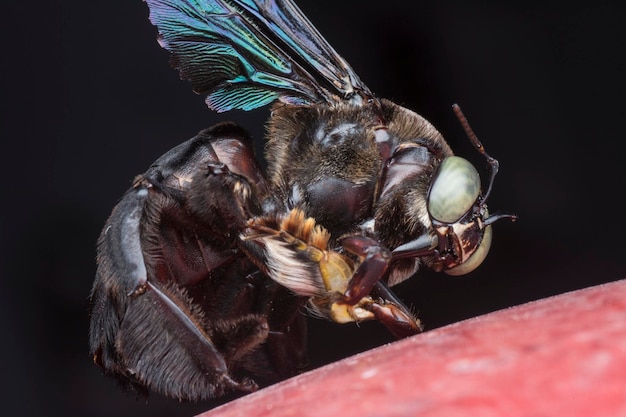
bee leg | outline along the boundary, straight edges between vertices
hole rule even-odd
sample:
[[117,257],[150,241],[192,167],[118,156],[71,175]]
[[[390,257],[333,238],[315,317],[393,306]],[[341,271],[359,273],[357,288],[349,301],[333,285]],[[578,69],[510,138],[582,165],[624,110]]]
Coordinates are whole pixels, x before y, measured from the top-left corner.
[[421,322],[416,318],[404,304],[384,283],[379,281],[371,294],[379,299],[371,304],[364,307],[374,314],[375,318],[385,326],[395,337],[402,338],[414,335],[421,332],[423,329]]
[[380,279],[385,275],[392,254],[378,242],[370,238],[362,236],[351,236],[341,240],[341,244],[346,251],[356,255],[361,259],[361,263],[350,280],[342,299],[337,303],[352,306],[349,310],[355,313],[360,307],[372,314],[374,319],[379,320],[395,337],[402,338],[421,332],[422,328],[420,323],[409,310],[386,286]]
[[391,253],[378,242],[370,238],[363,236],[352,236],[341,239],[341,244],[345,250],[361,258],[361,262],[348,284],[342,302],[346,304],[353,305],[357,304],[361,299],[369,295],[374,287],[384,275],[391,259]]
[[[306,317],[300,313],[302,301],[286,288],[276,283],[258,270],[250,272],[246,263],[243,268],[232,267],[223,278],[225,283],[214,294],[211,303],[223,318],[221,327],[216,330],[221,331],[218,340],[214,330],[214,341],[229,363],[235,363],[238,369],[246,371],[254,376],[259,385],[263,386],[292,376],[304,369],[306,362]],[[241,318],[246,318],[241,322],[237,322]],[[241,277],[245,275],[242,283]],[[263,329],[264,324],[268,330]],[[239,342],[241,336],[243,343]]]
[[382,323],[396,338],[405,338],[420,333],[422,330],[421,323],[410,314],[409,312],[402,309],[397,305],[383,301],[382,303],[375,302],[365,307],[374,314],[375,319]]
[[212,325],[212,341],[224,357],[226,363],[232,364],[240,361],[242,357],[246,355],[266,341],[269,333],[269,325],[264,317],[256,314],[250,314],[245,316],[215,321]]

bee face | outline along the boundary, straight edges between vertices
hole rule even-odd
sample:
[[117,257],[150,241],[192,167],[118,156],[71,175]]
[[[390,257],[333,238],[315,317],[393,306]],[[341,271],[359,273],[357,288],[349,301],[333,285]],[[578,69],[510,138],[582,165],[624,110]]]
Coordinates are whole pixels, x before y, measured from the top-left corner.
[[491,227],[484,222],[488,214],[486,206],[479,199],[481,190],[479,174],[472,164],[463,158],[456,156],[451,156],[444,160],[433,177],[428,196],[428,209],[438,241],[438,251],[440,255],[439,268],[450,275],[463,275],[470,272],[479,266],[487,255],[491,242]]
[[306,326],[303,311],[341,324],[376,319],[399,339],[422,331],[421,323],[389,288],[413,275],[422,265],[455,276],[472,271],[484,260],[491,242],[491,223],[507,215],[490,216],[485,205],[499,164],[486,153],[457,107],[457,115],[474,146],[486,157],[490,171],[489,187],[483,193],[477,171],[468,161],[455,155],[440,133],[423,117],[390,101],[376,97],[290,0],[270,2],[258,0],[146,0],[162,46],[172,53],[172,63],[214,111],[248,110],[274,103],[268,123],[265,171],[254,155],[252,141],[244,130],[229,122],[214,126],[167,152],[137,179],[110,215],[98,243],[98,268],[91,296],[90,348],[95,360],[108,373],[139,390],[155,390],[174,398],[195,400],[220,396],[230,391],[251,392],[258,383],[283,379],[300,371],[305,363]]

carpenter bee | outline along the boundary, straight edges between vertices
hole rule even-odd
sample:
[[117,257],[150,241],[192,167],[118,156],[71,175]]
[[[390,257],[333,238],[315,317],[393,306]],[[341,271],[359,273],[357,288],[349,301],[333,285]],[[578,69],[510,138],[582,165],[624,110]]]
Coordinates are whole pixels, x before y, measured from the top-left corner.
[[490,176],[488,190],[482,194],[478,172],[467,160],[454,155],[442,135],[422,116],[374,95],[324,39],[291,0],[146,0],[162,46],[171,52],[171,63],[213,110],[250,109],[272,104],[267,130],[266,169],[262,169],[253,152],[253,142],[244,130],[231,122],[215,125],[167,152],[136,180],[111,213],[98,241],[97,272],[90,299],[90,349],[96,363],[108,373],[142,391],[152,390],[175,398],[191,400],[211,398],[230,392],[247,392],[300,371],[305,361],[305,313],[342,323],[377,320],[399,339],[422,331],[421,323],[389,288],[409,278],[422,266],[457,276],[477,268],[489,250],[492,222],[507,215],[490,215],[485,204],[499,164],[486,153],[459,110],[454,107],[472,142],[488,161]]

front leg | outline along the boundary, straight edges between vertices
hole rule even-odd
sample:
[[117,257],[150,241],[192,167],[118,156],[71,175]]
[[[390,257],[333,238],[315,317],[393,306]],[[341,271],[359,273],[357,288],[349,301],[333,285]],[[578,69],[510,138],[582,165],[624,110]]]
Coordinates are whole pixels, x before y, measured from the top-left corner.
[[250,220],[245,233],[241,235],[243,248],[251,259],[255,259],[260,268],[275,281],[299,295],[308,298],[309,309],[317,315],[339,323],[356,322],[375,319],[381,321],[396,337],[405,337],[422,331],[419,322],[410,312],[379,280],[384,276],[391,257],[390,252],[372,239],[361,236],[353,236],[343,239],[341,243],[347,251],[353,254],[354,258],[330,249],[328,245],[330,236],[327,230],[317,224],[313,218],[307,218],[302,210],[295,209],[286,214],[263,216]]
[[373,314],[374,318],[386,326],[388,330],[398,338],[402,338],[419,333],[422,329],[421,324],[409,310],[381,280],[387,270],[388,265],[391,259],[391,253],[378,242],[368,237],[362,236],[350,236],[339,240],[345,250],[357,256],[360,260],[359,264],[349,281],[342,297],[331,306],[332,316],[347,322],[346,316],[358,320],[362,315],[361,309]]
[[419,319],[417,319],[397,296],[389,289],[385,283],[379,281],[373,289],[373,294],[377,299],[383,301],[373,304],[371,309],[377,320],[387,327],[390,332],[399,338],[407,337],[423,331],[423,327]]
[[390,252],[376,241],[370,238],[363,236],[350,236],[340,240],[341,246],[347,251],[360,258],[360,264],[353,275],[344,294],[344,303],[353,305],[366,296],[369,295],[375,284],[382,278],[386,271],[391,257]]

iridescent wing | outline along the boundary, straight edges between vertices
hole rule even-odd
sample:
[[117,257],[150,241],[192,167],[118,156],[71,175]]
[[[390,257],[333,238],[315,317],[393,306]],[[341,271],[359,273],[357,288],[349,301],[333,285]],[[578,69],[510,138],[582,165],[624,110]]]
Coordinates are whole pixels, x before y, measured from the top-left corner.
[[160,45],[172,53],[171,64],[179,70],[181,78],[190,81],[195,92],[207,96],[206,101],[209,107],[219,112],[235,109],[251,110],[277,100],[296,105],[324,102],[330,104],[347,100],[357,103],[372,96],[367,87],[362,83],[349,65],[341,58],[291,0],[146,0],[150,9],[150,20],[158,28]]

